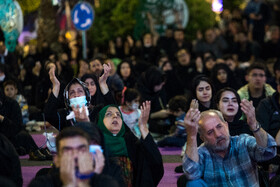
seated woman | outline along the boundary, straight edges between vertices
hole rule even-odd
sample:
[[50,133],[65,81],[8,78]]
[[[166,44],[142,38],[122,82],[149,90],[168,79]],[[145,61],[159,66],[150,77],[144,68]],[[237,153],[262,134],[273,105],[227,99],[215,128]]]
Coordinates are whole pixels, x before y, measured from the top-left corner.
[[[97,112],[90,107],[91,99],[91,95],[89,90],[83,82],[76,78],[74,78],[69,82],[64,91],[64,101],[66,108],[59,109],[59,97],[58,97],[60,90],[60,83],[55,74],[55,68],[56,68],[54,64],[50,64],[49,76],[53,86],[52,91],[46,104],[44,109],[46,120],[48,122],[59,130],[63,129],[65,127],[70,126],[74,126],[76,122],[89,121],[89,120],[94,121],[97,117],[98,112]],[[107,93],[109,90],[106,84],[106,81],[109,75],[110,69],[110,65],[104,64],[104,74],[99,78],[99,82],[100,88],[107,88]],[[102,91],[106,91],[105,89]],[[102,94],[106,94],[105,92]]]
[[121,78],[123,80],[124,86],[128,87],[129,88],[134,88],[136,80],[136,78],[134,74],[132,62],[131,64],[131,60],[127,59],[125,60],[124,60],[118,65],[117,69],[117,73]]
[[228,66],[228,65],[222,63],[220,64],[216,64],[213,68],[211,72],[211,79],[214,84],[216,91],[218,91],[223,88],[228,87],[230,87],[236,90],[237,90],[242,86],[241,82],[238,81],[238,79],[236,79],[233,73],[229,67]]
[[172,124],[171,123],[169,110],[168,112],[167,107],[167,103],[166,92],[164,87],[165,81],[165,77],[164,73],[158,68],[153,66],[143,72],[139,78],[137,83],[136,84],[136,89],[140,92],[142,100],[146,101],[151,101],[151,112],[149,122],[149,130],[154,133],[163,134],[169,134],[168,130],[169,130]]
[[231,136],[239,135],[243,133],[251,134],[252,136],[252,132],[250,131],[249,127],[246,122],[247,121],[239,120],[242,115],[241,107],[240,106],[241,100],[239,94],[234,89],[227,87],[223,89],[222,89],[218,92],[217,93],[214,102],[218,110],[220,110],[223,115],[224,119],[228,122],[229,130]]
[[121,112],[117,106],[113,105],[109,105],[105,107],[100,111],[99,115],[98,126],[104,134],[105,142],[105,147],[107,148],[108,154],[109,159],[116,163],[122,168],[122,176],[127,186],[157,186],[163,176],[164,171],[163,166],[161,155],[147,127],[147,122],[149,118],[150,108],[150,102],[146,100],[141,107],[141,115],[139,119],[139,126],[141,134],[141,139],[139,140],[135,137],[129,129],[124,125],[122,116]]
[[206,111],[206,110],[215,108],[214,107],[213,102],[214,90],[215,90],[211,80],[204,75],[198,75],[193,79],[192,83],[193,99],[196,99],[198,102],[198,108],[200,112]]
[[[91,111],[90,119],[90,121],[95,122],[96,122],[98,113],[103,107],[109,104],[116,104],[116,102],[112,94],[107,85],[108,84],[100,83],[95,75],[91,74],[84,74],[86,75],[82,76],[81,81],[84,82],[89,91],[91,99],[90,98],[90,103],[89,107]],[[94,117],[93,120],[91,117]]]

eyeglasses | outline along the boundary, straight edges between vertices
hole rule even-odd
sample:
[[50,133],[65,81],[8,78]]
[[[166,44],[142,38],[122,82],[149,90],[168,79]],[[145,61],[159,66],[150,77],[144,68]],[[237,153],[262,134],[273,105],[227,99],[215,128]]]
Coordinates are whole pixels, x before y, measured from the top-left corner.
[[260,74],[254,73],[250,76],[255,77],[261,77],[261,78],[265,77],[265,74]]
[[74,152],[75,149],[77,152],[86,152],[84,151],[88,150],[88,146],[84,144],[83,144],[81,145],[80,145],[77,147],[66,146],[62,147],[62,151],[63,153],[68,152]]

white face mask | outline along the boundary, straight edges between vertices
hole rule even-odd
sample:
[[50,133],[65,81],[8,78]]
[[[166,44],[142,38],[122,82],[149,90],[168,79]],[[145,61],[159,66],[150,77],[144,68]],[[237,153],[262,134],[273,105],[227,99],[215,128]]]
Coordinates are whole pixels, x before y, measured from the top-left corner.
[[139,104],[134,102],[133,102],[131,107],[133,110],[137,110],[139,108]]
[[0,76],[0,81],[4,81],[5,77],[5,73],[4,75]]
[[80,109],[84,104],[86,106],[87,103],[86,96],[79,96],[81,97],[77,97],[70,99],[70,106],[72,107],[73,104],[75,108],[76,108],[78,104]]

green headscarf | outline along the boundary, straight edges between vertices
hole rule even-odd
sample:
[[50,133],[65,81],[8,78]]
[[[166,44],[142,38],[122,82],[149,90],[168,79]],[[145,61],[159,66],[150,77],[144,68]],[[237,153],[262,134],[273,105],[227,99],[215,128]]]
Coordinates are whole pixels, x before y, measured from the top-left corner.
[[[110,151],[110,156],[128,156],[127,149],[124,137],[125,131],[125,126],[124,126],[122,114],[117,105],[107,105],[99,112],[98,127],[100,128],[104,135],[105,143],[106,148]],[[121,115],[122,122],[122,126],[121,129],[118,134],[114,136],[106,127],[103,122],[105,115],[106,112],[109,107],[113,107],[117,108]]]

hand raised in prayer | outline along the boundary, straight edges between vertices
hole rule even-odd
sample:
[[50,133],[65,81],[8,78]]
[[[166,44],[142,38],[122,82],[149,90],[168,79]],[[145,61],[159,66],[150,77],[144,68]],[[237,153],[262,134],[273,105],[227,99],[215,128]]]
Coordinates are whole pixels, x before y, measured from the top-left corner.
[[185,128],[186,126],[187,135],[190,136],[194,136],[196,137],[198,130],[198,122],[200,118],[200,111],[198,109],[190,108],[185,116],[184,120]]
[[72,107],[72,111],[74,112],[75,118],[77,122],[87,122],[91,121],[89,119],[87,110],[88,110],[86,106],[83,105],[81,109],[80,108],[78,104],[76,107],[74,105],[70,106]]
[[255,114],[255,107],[253,106],[253,102],[251,101],[249,101],[245,99],[243,99],[240,104],[241,108],[241,109],[244,113],[246,115],[248,126],[249,124],[250,129],[251,129],[255,130],[257,122]]
[[55,74],[56,66],[52,63],[47,66],[50,66],[49,72],[49,76],[50,80],[52,83],[53,88],[52,91],[55,97],[58,97],[59,92],[60,88],[60,83]]
[[150,111],[151,107],[151,103],[150,101],[147,101],[143,102],[142,106],[140,106],[141,113],[138,124],[139,124],[140,131],[143,139],[145,139],[149,132],[148,126],[147,125],[149,118]]

